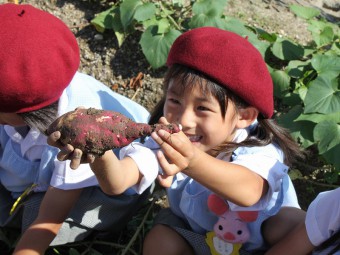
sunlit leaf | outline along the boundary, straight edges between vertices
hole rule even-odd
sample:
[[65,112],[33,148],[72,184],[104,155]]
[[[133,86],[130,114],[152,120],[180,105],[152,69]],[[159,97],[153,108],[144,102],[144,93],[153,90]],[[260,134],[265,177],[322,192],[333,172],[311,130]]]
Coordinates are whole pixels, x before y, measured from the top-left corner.
[[263,57],[265,57],[265,54],[270,44],[268,41],[260,40],[259,39],[257,35],[252,31],[252,28],[248,28],[243,22],[237,19],[230,17],[225,17],[226,22],[224,25],[223,29],[233,32],[247,39],[254,46],[258,49]]
[[140,7],[143,3],[142,1],[136,0],[124,0],[120,5],[120,10],[121,22],[125,31],[126,31],[129,26],[132,22],[134,18],[135,13],[138,7]]
[[158,33],[158,26],[151,26],[143,33],[140,42],[143,52],[148,61],[153,68],[158,68],[165,65],[168,54],[171,46],[176,38],[181,34],[178,30],[170,29],[167,33],[161,34]]
[[327,151],[336,146],[340,144],[340,125],[333,121],[329,120],[326,120],[319,123],[315,126],[313,134],[314,136],[314,141],[318,143],[318,147],[319,153],[323,154]]
[[114,23],[116,22],[115,19],[118,14],[118,20],[120,23],[119,16],[119,12],[117,12],[117,7],[114,6],[109,9],[96,15],[91,21],[91,24],[95,26],[96,30],[100,32],[104,32],[106,28],[107,29],[113,29]]
[[302,5],[296,5],[292,4],[294,5],[290,5],[290,10],[294,13],[299,17],[306,19],[310,19],[319,15],[320,15],[320,11],[314,8],[301,6]]
[[160,19],[158,22],[158,34],[163,34],[168,32],[170,28],[170,24],[168,20],[169,19]]
[[291,60],[286,68],[286,70],[289,76],[296,78],[301,78],[307,69],[311,68],[310,65],[310,61],[304,61],[296,60]]
[[326,114],[315,113],[307,114],[301,114],[297,119],[297,121],[309,120],[315,123],[319,123],[326,120],[332,121],[340,124],[340,112],[334,112],[336,113]]
[[273,54],[277,57],[282,60],[296,60],[301,59],[304,55],[304,49],[303,47],[292,42],[287,39],[279,38],[277,38],[277,41],[273,44],[272,49]]
[[143,21],[150,19],[155,15],[156,9],[155,5],[152,3],[143,3],[143,4],[136,7],[136,11],[134,17],[136,20],[140,22]]
[[223,29],[225,26],[225,20],[224,20],[219,17],[214,16],[216,15],[209,16],[210,13],[205,13],[207,14],[198,14],[192,17],[192,18],[189,23],[189,27],[192,28],[196,28],[200,27],[207,26],[215,27]]
[[338,56],[334,56],[322,55],[321,54],[313,56],[311,63],[314,69],[317,71],[318,75],[322,75],[326,76],[330,79],[336,78],[340,73],[340,57]]
[[305,109],[304,113],[314,113],[316,112],[325,114],[332,113],[340,111],[340,92],[338,86],[338,80],[334,79],[330,80],[325,76],[318,76],[311,84],[309,88],[306,96],[304,101],[305,105]]
[[[211,17],[221,17],[222,14],[227,3],[227,0],[197,0],[193,5],[192,10],[194,15],[204,14]],[[209,15],[206,14],[210,13],[209,14]]]

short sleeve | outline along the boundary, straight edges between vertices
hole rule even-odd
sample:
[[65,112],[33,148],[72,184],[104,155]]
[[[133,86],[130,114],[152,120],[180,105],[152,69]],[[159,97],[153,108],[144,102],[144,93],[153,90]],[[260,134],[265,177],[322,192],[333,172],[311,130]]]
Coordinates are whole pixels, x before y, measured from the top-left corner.
[[98,185],[98,182],[96,178],[89,165],[90,164],[81,164],[77,170],[73,170],[69,167],[70,163],[70,160],[62,161],[58,161],[56,158],[54,161],[54,166],[55,166],[50,183],[51,186],[64,190],[76,189],[81,188]]
[[315,246],[319,245],[328,239],[340,229],[340,188],[337,189],[320,193],[316,198],[310,205],[308,209],[305,222],[308,236],[311,242]]
[[[236,152],[232,159],[231,163],[241,165],[247,168],[256,173],[268,181],[269,189],[266,195],[262,197],[260,201],[251,208],[254,210],[261,210],[265,209],[272,200],[273,194],[279,192],[282,186],[282,179],[286,176],[288,172],[288,168],[283,162],[283,156],[281,150],[271,144],[263,147],[240,148],[234,152]],[[237,206],[229,202],[231,208],[236,209]]]
[[161,170],[160,169],[157,157],[156,156],[156,152],[159,148],[153,140],[150,138],[143,144],[135,142],[125,147],[120,150],[120,155],[119,155],[121,159],[125,157],[130,157],[134,160],[137,165],[139,170],[143,177],[139,184],[136,185],[131,188],[139,194],[143,193],[148,187],[150,187],[157,177]]

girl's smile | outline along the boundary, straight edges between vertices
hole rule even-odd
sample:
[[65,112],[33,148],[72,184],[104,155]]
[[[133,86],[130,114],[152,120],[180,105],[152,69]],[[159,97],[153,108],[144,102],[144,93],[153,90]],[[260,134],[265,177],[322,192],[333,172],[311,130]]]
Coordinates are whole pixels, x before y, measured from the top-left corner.
[[192,88],[183,90],[181,86],[175,83],[175,81],[171,81],[166,96],[164,110],[164,115],[168,121],[178,123],[182,125],[182,130],[196,147],[197,146],[204,151],[208,151],[214,148],[224,142],[232,140],[236,126],[236,116],[237,116],[234,105],[230,103],[224,117],[222,113],[218,100],[209,94],[204,94],[200,88],[200,85],[194,86]]

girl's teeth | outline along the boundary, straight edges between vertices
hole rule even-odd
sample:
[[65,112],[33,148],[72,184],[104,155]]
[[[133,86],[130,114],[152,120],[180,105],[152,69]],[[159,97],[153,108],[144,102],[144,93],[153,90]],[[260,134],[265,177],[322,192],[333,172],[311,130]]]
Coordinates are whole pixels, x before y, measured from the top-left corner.
[[199,141],[200,137],[201,136],[189,136],[189,140],[192,142],[196,142]]

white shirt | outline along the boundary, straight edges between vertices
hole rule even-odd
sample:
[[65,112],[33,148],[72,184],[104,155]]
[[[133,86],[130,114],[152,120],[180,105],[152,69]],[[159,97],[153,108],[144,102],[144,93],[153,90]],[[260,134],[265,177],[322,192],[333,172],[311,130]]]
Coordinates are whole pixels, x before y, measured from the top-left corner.
[[[320,193],[316,198],[310,205],[307,211],[305,222],[306,227],[308,236],[311,242],[314,246],[318,246],[328,239],[340,229],[340,188],[337,189]],[[327,254],[326,252],[321,254]]]

